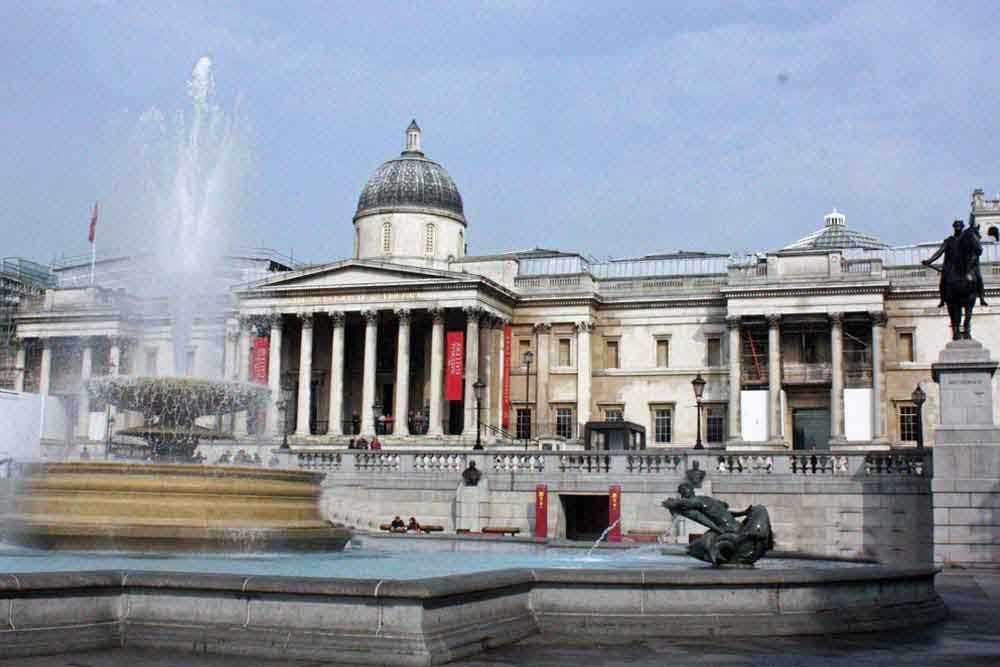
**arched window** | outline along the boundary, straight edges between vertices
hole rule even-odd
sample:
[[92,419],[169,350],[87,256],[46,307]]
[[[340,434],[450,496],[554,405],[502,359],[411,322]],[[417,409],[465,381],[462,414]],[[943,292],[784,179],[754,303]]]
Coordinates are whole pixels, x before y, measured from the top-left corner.
[[435,237],[436,228],[434,224],[428,223],[425,228],[425,254],[430,255],[434,255]]
[[384,254],[391,254],[392,250],[392,223],[387,221],[383,223],[382,232],[382,248]]
[[464,234],[461,230],[459,232],[456,257],[462,257],[464,253]]
[[997,241],[1000,241],[1000,230],[997,226],[992,226],[988,229],[987,236]]

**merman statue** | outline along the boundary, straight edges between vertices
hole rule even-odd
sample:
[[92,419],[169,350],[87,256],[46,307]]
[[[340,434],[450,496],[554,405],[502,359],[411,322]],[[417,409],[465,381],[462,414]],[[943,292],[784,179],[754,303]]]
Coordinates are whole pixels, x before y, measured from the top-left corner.
[[[700,538],[688,546],[688,554],[694,557],[717,566],[732,564],[751,565],[774,546],[772,530],[767,509],[760,505],[751,505],[744,511],[731,512],[727,503],[709,496],[696,496],[692,484],[683,481],[678,488],[679,498],[669,498],[661,504],[674,515],[680,515],[706,527],[708,531]],[[741,523],[736,517],[745,517]]]

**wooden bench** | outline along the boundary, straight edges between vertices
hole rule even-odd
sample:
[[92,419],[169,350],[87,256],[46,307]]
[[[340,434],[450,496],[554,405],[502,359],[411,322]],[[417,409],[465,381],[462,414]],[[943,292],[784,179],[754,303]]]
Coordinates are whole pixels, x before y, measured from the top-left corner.
[[440,525],[421,525],[420,529],[423,533],[428,534],[434,532],[444,532],[444,527]]
[[639,543],[654,543],[658,541],[660,537],[664,534],[665,530],[649,529],[638,529],[636,530],[628,530],[625,536],[626,538]]
[[383,531],[401,533],[406,532],[406,527],[400,527],[394,528],[389,524],[380,524],[379,529]]
[[485,527],[482,529],[482,533],[488,535],[507,535],[514,536],[520,532],[520,528],[507,526],[501,526],[497,527]]

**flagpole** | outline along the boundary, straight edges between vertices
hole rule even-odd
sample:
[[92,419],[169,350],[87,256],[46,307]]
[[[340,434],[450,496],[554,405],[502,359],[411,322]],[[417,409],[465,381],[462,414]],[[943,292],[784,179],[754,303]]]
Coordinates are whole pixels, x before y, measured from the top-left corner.
[[94,285],[95,275],[96,249],[96,238],[91,242],[92,250],[91,266],[90,277],[90,285],[93,286]]

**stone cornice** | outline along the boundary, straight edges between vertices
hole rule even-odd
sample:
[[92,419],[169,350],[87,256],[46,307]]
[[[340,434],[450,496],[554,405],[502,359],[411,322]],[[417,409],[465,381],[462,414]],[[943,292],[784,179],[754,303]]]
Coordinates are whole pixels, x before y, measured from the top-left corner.
[[868,294],[880,294],[885,295],[891,292],[888,283],[881,282],[876,284],[867,285],[807,286],[783,287],[777,286],[755,287],[736,287],[723,289],[722,294],[725,299],[758,298],[771,298],[791,296],[830,296]]

